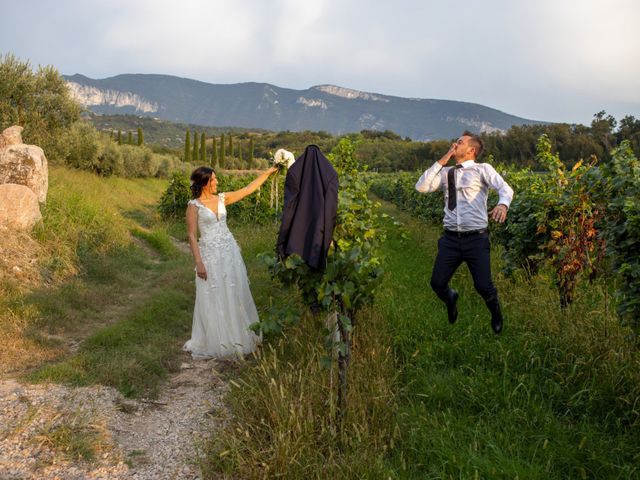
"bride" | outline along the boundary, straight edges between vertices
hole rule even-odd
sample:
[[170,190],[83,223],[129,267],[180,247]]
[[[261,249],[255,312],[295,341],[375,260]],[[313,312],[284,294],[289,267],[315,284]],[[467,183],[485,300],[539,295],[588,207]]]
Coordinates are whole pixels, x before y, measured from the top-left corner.
[[[191,175],[191,187],[193,200],[189,201],[186,213],[186,221],[190,248],[196,264],[196,294],[191,339],[185,343],[183,350],[191,352],[194,358],[207,358],[246,354],[254,350],[260,338],[249,330],[249,325],[258,321],[258,314],[250,290],[245,266],[238,246],[226,223],[226,206],[234,203],[256,191],[278,167],[271,167],[242,189],[217,194],[217,181],[214,169],[207,167],[198,167]],[[199,242],[196,237],[199,229],[200,235]]]

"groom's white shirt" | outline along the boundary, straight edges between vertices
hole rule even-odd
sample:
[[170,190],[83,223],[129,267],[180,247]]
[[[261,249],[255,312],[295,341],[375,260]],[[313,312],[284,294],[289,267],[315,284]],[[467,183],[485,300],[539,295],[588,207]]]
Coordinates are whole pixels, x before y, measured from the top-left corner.
[[488,224],[487,205],[488,189],[492,188],[496,190],[499,196],[498,204],[502,204],[509,208],[513,195],[513,191],[510,187],[491,165],[484,163],[477,163],[473,160],[467,160],[461,164],[462,168],[455,170],[456,182],[456,197],[457,207],[452,211],[447,208],[448,202],[447,173],[452,167],[442,167],[438,161],[423,173],[415,186],[417,191],[423,193],[434,192],[440,188],[445,192],[444,227],[449,230],[462,231],[478,230],[487,228]]

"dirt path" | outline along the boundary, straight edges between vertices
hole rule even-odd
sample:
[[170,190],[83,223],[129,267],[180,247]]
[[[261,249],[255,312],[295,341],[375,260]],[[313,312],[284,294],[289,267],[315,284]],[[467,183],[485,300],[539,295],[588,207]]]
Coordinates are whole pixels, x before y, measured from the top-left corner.
[[[0,414],[3,421],[0,427],[0,479],[145,479],[201,479],[198,463],[204,441],[229,416],[222,399],[227,389],[219,371],[225,366],[216,360],[194,361],[186,356],[179,372],[170,378],[158,399],[153,401],[124,399],[115,389],[102,386],[76,388],[55,384],[25,385],[11,379],[0,382]],[[83,447],[91,446],[95,453],[93,460],[82,460]]]
[[[9,373],[0,378],[0,480],[35,479],[41,480],[122,479],[148,480],[153,479],[201,479],[199,462],[206,439],[230,416],[222,400],[228,388],[221,374],[238,366],[232,361],[203,360],[195,361],[184,352],[180,369],[165,382],[159,396],[153,400],[124,398],[116,389],[104,386],[78,387],[56,384],[24,384],[13,378],[18,372]],[[129,291],[126,302],[104,306],[98,322],[87,321],[82,327],[57,339],[68,354],[73,353],[87,336],[99,328],[116,322],[144,297],[148,289],[133,289]],[[134,239],[153,265],[160,262],[159,255],[143,241]],[[182,252],[190,255],[188,244],[171,237],[175,246]]]

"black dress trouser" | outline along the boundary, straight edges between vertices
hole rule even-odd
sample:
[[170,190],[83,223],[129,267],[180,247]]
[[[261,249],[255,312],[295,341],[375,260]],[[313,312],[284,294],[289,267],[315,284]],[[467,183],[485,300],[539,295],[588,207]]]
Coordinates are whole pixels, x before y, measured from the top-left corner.
[[449,299],[449,282],[456,270],[462,262],[466,262],[472,276],[475,288],[485,301],[488,308],[492,313],[499,311],[500,307],[497,294],[497,290],[491,278],[490,257],[490,244],[488,232],[476,233],[466,236],[460,236],[445,232],[438,242],[438,253],[434,265],[431,280],[431,287],[443,302],[448,303]]

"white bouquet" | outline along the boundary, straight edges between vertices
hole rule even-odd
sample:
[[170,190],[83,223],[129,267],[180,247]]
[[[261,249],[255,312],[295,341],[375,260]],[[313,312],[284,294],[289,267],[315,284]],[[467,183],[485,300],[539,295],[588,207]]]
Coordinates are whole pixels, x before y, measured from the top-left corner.
[[279,169],[272,179],[271,188],[271,192],[270,207],[273,208],[275,199],[275,204],[276,218],[277,218],[279,194],[278,180],[277,178],[284,167],[289,168],[292,166],[295,161],[295,157],[293,153],[283,149],[278,149],[275,153],[273,159],[273,165]]
[[281,167],[285,166],[289,169],[295,161],[295,156],[290,152],[284,149],[279,149],[274,153],[273,164],[276,166]]

